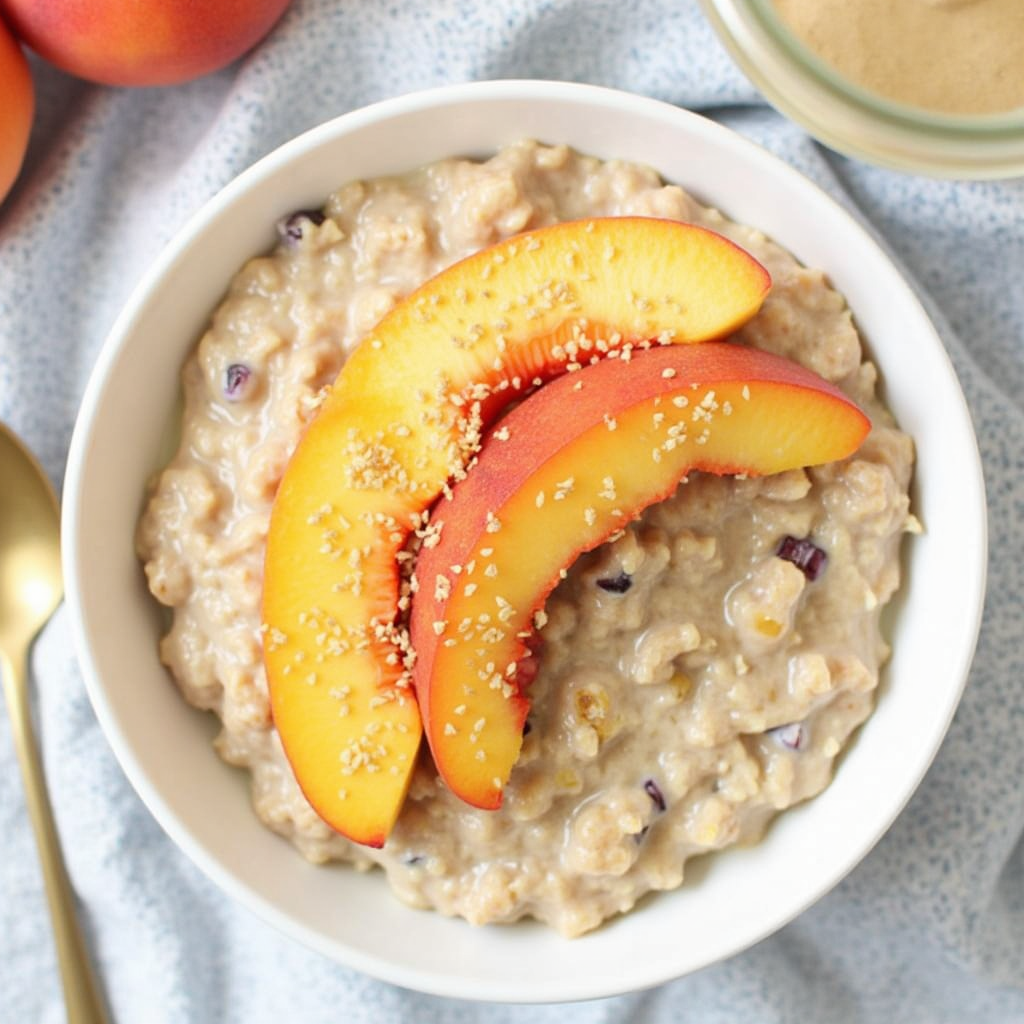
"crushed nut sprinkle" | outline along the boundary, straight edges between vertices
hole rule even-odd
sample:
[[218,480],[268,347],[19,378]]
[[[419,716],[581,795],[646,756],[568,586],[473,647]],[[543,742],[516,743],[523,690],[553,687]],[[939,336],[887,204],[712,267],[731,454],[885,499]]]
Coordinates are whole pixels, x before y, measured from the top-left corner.
[[387,747],[365,734],[353,740],[342,749],[339,755],[341,766],[342,774],[349,776],[354,774],[362,768],[371,773],[379,771],[380,767],[379,762],[388,756]]
[[564,500],[573,490],[575,486],[575,477],[571,476],[564,480],[556,483],[556,488],[553,495],[554,500],[559,501]]
[[495,597],[495,602],[499,608],[498,619],[503,623],[508,623],[515,615],[515,610],[511,604],[503,597],[499,595]]
[[268,639],[267,646],[268,651],[276,651],[288,643],[288,635],[281,630],[275,627],[267,627],[265,631]]
[[437,546],[441,539],[443,526],[443,522],[435,522],[427,525],[424,529],[416,531],[415,536],[421,540],[423,548],[432,548]]

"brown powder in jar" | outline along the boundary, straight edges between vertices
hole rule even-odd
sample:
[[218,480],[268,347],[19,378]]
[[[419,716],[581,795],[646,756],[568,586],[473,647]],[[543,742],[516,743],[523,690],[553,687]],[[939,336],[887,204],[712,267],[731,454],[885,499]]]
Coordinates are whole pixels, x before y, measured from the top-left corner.
[[907,105],[945,113],[976,114],[1007,112],[1024,106],[1024,0],[772,0],[781,19],[811,50],[851,81],[879,95]]

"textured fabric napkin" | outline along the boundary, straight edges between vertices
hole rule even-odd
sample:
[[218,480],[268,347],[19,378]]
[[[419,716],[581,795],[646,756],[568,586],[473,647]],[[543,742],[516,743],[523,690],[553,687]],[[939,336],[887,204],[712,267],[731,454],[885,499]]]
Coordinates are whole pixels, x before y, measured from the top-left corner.
[[[77,405],[103,337],[139,275],[185,218],[234,175],[297,131],[374,100],[429,86],[475,79],[542,76],[622,87],[708,113],[782,156],[861,216],[907,270],[943,335],[974,413],[987,474],[992,552],[985,621],[970,684],[948,737],[919,791],[884,840],[836,890],[786,928],[742,955],[651,992],[569,1007],[503,1007],[422,997],[369,979],[301,948],[229,902],[167,839],[129,787],[96,724],[75,663],[66,615],[57,614],[34,657],[46,762],[73,882],[116,1018],[121,1024],[325,1022],[685,1022],[1023,1022],[1024,1014],[1024,407],[1024,180],[997,184],[943,183],[874,169],[829,153],[767,107],[731,64],[690,0],[299,0],[268,40],[236,67],[180,88],[130,91],[89,86],[36,64],[39,113],[25,171],[15,191],[0,209],[0,417],[21,432],[59,483]],[[3,1024],[58,1022],[63,1012],[41,883],[7,727],[0,727],[0,1017]]]

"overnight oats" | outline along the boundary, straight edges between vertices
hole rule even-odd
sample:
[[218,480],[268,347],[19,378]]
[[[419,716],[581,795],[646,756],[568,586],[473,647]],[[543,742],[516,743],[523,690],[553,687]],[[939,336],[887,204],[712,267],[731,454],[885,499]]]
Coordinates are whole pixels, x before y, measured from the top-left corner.
[[[840,294],[755,229],[734,224],[643,167],[582,156],[565,147],[522,142],[481,163],[452,158],[402,177],[346,184],[319,209],[284,217],[278,247],[240,270],[185,370],[181,449],[156,480],[137,537],[151,593],[174,613],[160,653],[187,701],[220,717],[219,756],[250,771],[255,812],[310,860],[382,867],[401,900],[484,924],[532,916],[573,937],[630,908],[647,892],[680,886],[687,858],[760,838],[774,814],[824,790],[846,742],[871,712],[886,648],[879,615],[898,587],[900,536],[918,528],[907,499],[914,448],[876,396],[877,376]],[[507,318],[532,318],[588,293],[587,245],[607,264],[656,282],[662,244],[648,228],[697,239],[694,259],[712,292],[730,259],[742,273],[729,292],[772,280],[727,341],[685,345],[666,328],[638,346],[581,319],[545,356],[557,371],[542,379],[498,328],[460,320],[445,381],[468,367],[475,384],[458,392],[432,388],[431,355],[418,330],[399,331],[404,348],[388,369],[388,326],[407,313],[426,339],[433,308],[501,299],[507,256],[547,246],[567,275],[547,284],[538,308],[512,294]],[[778,473],[729,455],[741,438],[768,457],[785,443],[824,453],[842,420],[865,425],[843,454],[803,459]],[[555,568],[557,587],[534,607],[513,596],[519,575]],[[633,383],[614,416],[590,396],[613,371]],[[425,284],[456,263],[474,275],[433,294]],[[290,538],[305,530],[324,554],[311,569]],[[357,671],[378,671],[385,684],[362,701]],[[522,466],[554,431],[549,469]],[[292,524],[279,522],[297,493],[310,502]],[[381,544],[346,542],[347,530],[376,530]],[[394,493],[405,503],[379,511],[367,496]],[[368,625],[359,634],[343,610],[366,608]],[[403,387],[422,404],[419,419],[399,401]],[[390,800],[398,817],[381,826],[373,815]],[[796,426],[768,444],[779,414]],[[338,397],[345,375],[367,387]],[[461,684],[459,656],[481,682]],[[335,487],[350,497],[321,502],[319,490]],[[630,289],[630,303],[643,311],[652,301]],[[697,317],[687,301],[665,316]],[[616,264],[623,238],[637,250]],[[452,427],[451,452],[435,441]],[[372,390],[376,363],[388,383]],[[392,587],[398,601],[372,601]]]

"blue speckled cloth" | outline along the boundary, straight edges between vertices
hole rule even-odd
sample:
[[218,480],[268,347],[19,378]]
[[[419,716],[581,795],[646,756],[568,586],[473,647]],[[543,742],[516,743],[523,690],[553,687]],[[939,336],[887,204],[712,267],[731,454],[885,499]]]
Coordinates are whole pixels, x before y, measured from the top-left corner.
[[[141,272],[184,219],[236,173],[301,129],[374,100],[446,82],[508,77],[547,77],[605,84],[644,93],[708,113],[779,154],[863,216],[908,270],[943,334],[974,412],[988,479],[992,552],[985,622],[971,681],[950,733],[921,788],[885,839],[837,889],[784,930],[738,957],[651,992],[569,1007],[501,1007],[428,998],[378,983],[303,949],[228,902],[168,840],[129,787],[98,728],[76,669],[66,617],[57,615],[35,656],[46,761],[69,865],[117,1020],[123,1024],[258,1024],[281,1021],[468,1024],[643,1022],[860,1022],[1021,1024],[1024,1020],[1024,270],[1024,181],[989,184],[943,183],[882,171],[833,155],[768,108],[728,60],[690,0],[299,0],[270,38],[237,67],[180,88],[132,91],[92,87],[36,65],[39,113],[24,175],[0,211],[0,416],[23,434],[59,482],[78,401],[103,337]],[[0,1022],[34,1024],[64,1020],[38,869],[7,727],[0,728]]]

